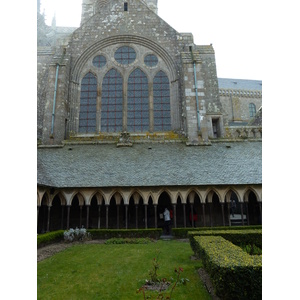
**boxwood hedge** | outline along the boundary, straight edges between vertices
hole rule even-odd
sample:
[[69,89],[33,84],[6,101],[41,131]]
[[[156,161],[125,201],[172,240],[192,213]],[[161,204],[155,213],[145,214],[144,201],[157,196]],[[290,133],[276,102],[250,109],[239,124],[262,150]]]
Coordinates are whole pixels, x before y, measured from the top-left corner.
[[230,299],[231,300],[257,300],[262,298],[262,255],[257,255],[251,256],[245,252],[239,247],[219,236],[193,236],[194,242],[195,240],[194,247],[196,254],[201,257],[205,268],[210,275],[213,284],[217,295],[224,300]]

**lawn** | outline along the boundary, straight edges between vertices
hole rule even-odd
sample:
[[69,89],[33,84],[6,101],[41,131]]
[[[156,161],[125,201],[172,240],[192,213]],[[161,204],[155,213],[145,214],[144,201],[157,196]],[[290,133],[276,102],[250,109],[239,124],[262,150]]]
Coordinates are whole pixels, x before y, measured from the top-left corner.
[[[185,284],[178,284],[171,298],[175,300],[186,299],[201,299],[205,300],[211,298],[200,280],[197,270],[201,265],[200,261],[191,260],[190,258],[193,253],[188,242],[176,241],[177,240],[165,241],[160,240],[149,244],[125,244],[117,245],[95,244],[87,244],[75,245],[37,264],[37,299],[75,299],[98,299],[109,300],[144,299],[142,293],[137,294],[136,291],[145,283],[145,279],[150,279],[149,272],[152,267],[153,258],[157,255],[157,250],[161,251],[158,257],[159,267],[158,276],[169,280],[176,277],[174,269],[179,267],[184,268],[180,278],[186,278],[190,281]],[[147,294],[151,295],[148,290]]]

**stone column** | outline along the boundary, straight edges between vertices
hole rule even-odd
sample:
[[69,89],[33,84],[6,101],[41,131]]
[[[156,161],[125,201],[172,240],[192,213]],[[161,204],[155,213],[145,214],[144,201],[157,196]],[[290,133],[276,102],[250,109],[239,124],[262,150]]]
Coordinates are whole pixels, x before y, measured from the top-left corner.
[[109,205],[106,205],[106,229],[108,229],[108,217],[109,209]]
[[116,205],[117,209],[117,229],[121,228],[120,227],[119,213],[119,211],[120,205]]
[[67,230],[69,230],[69,226],[70,216],[70,205],[67,205]]
[[186,204],[185,203],[181,204],[183,205],[183,212],[184,224],[184,228],[186,228]]
[[78,206],[80,207],[80,221],[79,228],[81,228],[82,224],[82,205]]
[[205,203],[202,203],[202,207],[203,221],[203,226],[205,227],[206,226],[205,215]]
[[230,202],[227,202],[228,216],[229,227],[230,225],[231,227],[230,213]]
[[39,210],[40,206],[37,206],[37,230],[38,228],[38,222],[39,214]]
[[155,228],[157,228],[157,204],[154,204],[154,208],[155,220]]
[[220,203],[221,205],[222,214],[223,226],[225,226],[225,221],[224,208],[224,203]]
[[125,228],[128,229],[128,204],[125,204]]
[[87,210],[86,221],[86,229],[90,228],[89,227],[89,211],[90,205],[86,205]]
[[62,205],[61,221],[61,229],[65,228],[63,227],[64,221],[64,209],[65,205]]
[[101,205],[98,205],[98,229],[100,229],[101,225]]
[[144,204],[145,212],[145,229],[149,228],[148,227],[147,222],[147,204]]
[[176,204],[173,204],[173,215],[174,223],[173,224],[174,228],[177,228],[177,224],[176,211]]
[[209,205],[210,219],[210,227],[212,227],[212,202],[210,202]]
[[250,225],[249,216],[248,206],[248,202],[245,202],[246,209],[246,213],[247,225],[249,226]]
[[50,214],[51,206],[48,206],[48,211],[47,226],[47,232],[51,231],[50,230]]
[[194,227],[194,215],[193,208],[193,204],[190,204],[191,210],[190,215],[191,221],[191,225],[193,229]]
[[135,205],[135,211],[136,225],[136,229],[138,229],[138,205]]
[[244,220],[243,207],[243,202],[241,202],[240,205],[241,211],[242,225],[243,227],[244,225]]

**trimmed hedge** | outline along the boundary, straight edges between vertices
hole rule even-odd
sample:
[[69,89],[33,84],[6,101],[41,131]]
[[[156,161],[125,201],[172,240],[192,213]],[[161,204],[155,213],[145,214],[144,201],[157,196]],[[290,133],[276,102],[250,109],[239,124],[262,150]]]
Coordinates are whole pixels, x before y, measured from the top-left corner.
[[231,226],[211,227],[202,227],[194,228],[190,227],[184,228],[172,228],[172,233],[174,237],[179,238],[187,238],[188,236],[188,232],[191,231],[196,231],[200,232],[205,231],[211,231],[230,230],[234,231],[237,230],[241,230],[258,229],[262,229],[262,225],[254,225],[250,226]]
[[50,244],[59,242],[64,240],[64,230],[59,230],[57,231],[50,232],[42,234],[41,234],[37,236],[37,248],[39,248]]
[[162,229],[160,228],[156,228],[158,229],[119,229],[121,230],[113,229],[88,229],[87,232],[91,233],[92,239],[100,239],[121,238],[146,238],[146,237],[154,239],[159,239],[162,233]]
[[217,295],[224,300],[257,300],[262,298],[262,255],[257,255],[251,256],[246,253],[239,247],[219,236],[193,236],[195,243],[196,254],[201,257],[205,268],[210,275],[213,284]]
[[212,230],[190,231],[189,230],[188,235],[192,249],[195,251],[194,246],[195,241],[194,241],[193,237],[198,236],[220,236],[236,245],[248,244],[255,245],[260,248],[262,248],[262,230],[260,229],[254,229],[232,230],[228,228],[227,228],[227,230]]

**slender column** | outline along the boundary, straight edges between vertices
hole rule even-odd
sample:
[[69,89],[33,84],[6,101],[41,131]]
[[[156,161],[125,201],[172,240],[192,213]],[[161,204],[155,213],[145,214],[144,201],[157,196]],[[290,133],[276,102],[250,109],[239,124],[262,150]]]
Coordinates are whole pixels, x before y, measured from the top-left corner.
[[61,229],[65,228],[63,227],[64,221],[64,211],[65,205],[62,205],[61,221]]
[[250,223],[249,216],[248,206],[248,202],[245,202],[246,210],[246,214],[247,224],[249,227]]
[[108,219],[109,209],[109,205],[106,205],[106,229],[108,229]]
[[190,204],[191,210],[190,214],[191,222],[192,227],[194,227],[194,217],[193,204]]
[[86,229],[90,228],[89,227],[89,211],[90,205],[87,205],[86,208],[87,208],[86,223]]
[[48,211],[47,226],[47,232],[51,231],[50,230],[50,214],[51,206],[48,206]]
[[120,205],[117,205],[117,229],[121,228],[120,227],[119,213],[119,211]]
[[135,211],[136,225],[136,229],[138,229],[138,205],[135,205]]
[[148,228],[147,221],[148,223],[147,218],[147,204],[144,204],[145,212],[145,228],[146,230]]
[[219,203],[221,204],[222,214],[223,226],[225,226],[225,221],[224,208],[224,203]]
[[184,202],[183,207],[183,212],[184,224],[184,228],[186,228],[186,205]]
[[241,211],[242,222],[242,226],[244,226],[244,219],[243,208],[243,204],[241,201],[240,205]]
[[100,220],[101,214],[101,205],[98,205],[98,229],[100,229],[101,225],[101,218]]
[[212,228],[212,202],[209,203],[210,219],[210,225]]
[[70,205],[67,205],[67,230],[69,230],[69,226],[70,216]]
[[38,222],[39,214],[39,210],[40,206],[37,206],[37,229],[38,227]]
[[173,213],[174,225],[173,223],[174,228],[177,228],[177,224],[176,211],[176,206],[178,205],[174,204],[173,205]]
[[154,204],[154,208],[155,220],[155,228],[157,228],[157,204]]
[[262,224],[262,203],[260,202],[258,202],[259,207],[260,211],[260,221]]
[[203,226],[205,227],[206,226],[205,215],[205,203],[202,203],[202,207],[203,221]]
[[128,205],[125,205],[125,228],[128,229]]
[[230,213],[230,202],[227,202],[228,216],[229,227],[230,225],[231,227]]
[[82,224],[82,205],[78,206],[80,207],[80,221],[79,228],[81,228]]

